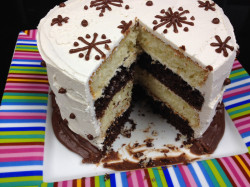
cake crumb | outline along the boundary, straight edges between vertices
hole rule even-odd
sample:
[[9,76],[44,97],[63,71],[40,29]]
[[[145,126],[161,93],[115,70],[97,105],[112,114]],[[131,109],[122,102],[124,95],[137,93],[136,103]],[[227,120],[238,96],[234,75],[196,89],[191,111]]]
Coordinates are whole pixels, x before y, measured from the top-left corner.
[[106,181],[110,179],[110,175],[106,173],[104,176],[104,181]]
[[153,130],[151,134],[153,135],[151,136],[158,136],[158,132],[154,130]]

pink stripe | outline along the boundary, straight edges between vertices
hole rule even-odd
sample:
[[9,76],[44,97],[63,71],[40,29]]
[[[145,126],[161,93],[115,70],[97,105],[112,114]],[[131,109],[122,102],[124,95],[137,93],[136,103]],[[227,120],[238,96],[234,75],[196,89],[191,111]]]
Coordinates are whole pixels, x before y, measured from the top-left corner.
[[48,88],[38,89],[40,88],[28,88],[30,89],[24,88],[5,88],[5,92],[9,90],[12,91],[10,90],[17,91],[36,91],[47,92],[48,90]]
[[68,182],[67,180],[67,187],[72,187],[73,185],[73,180],[69,180]]
[[21,149],[19,150],[26,149],[42,149],[45,147],[42,145],[19,145],[21,146],[17,145],[19,146],[0,146],[1,153],[3,150],[10,151],[18,150]]
[[0,112],[0,117],[3,116],[26,116],[24,115],[31,116],[46,116],[46,113],[37,113],[33,112],[35,113],[25,112]]
[[10,153],[2,154],[1,152],[0,156],[0,160],[2,158],[6,158],[21,157],[31,157],[29,156],[36,157],[43,157],[43,152],[28,152],[24,153]]
[[230,168],[229,166],[225,160],[223,159],[225,158],[222,158],[220,159],[223,164],[228,172],[232,178],[234,182],[236,185],[236,186],[240,186],[240,185],[235,175],[234,176],[234,172],[231,170],[231,166]]
[[244,154],[241,155],[245,160],[248,165],[248,169],[250,165],[250,160],[246,154],[250,154],[248,153]]
[[41,57],[39,53],[34,52],[20,51],[15,51],[14,55],[18,55],[17,56],[19,55],[28,57],[29,56],[37,57]]
[[237,68],[240,68],[238,69],[242,68],[242,65],[240,64],[236,64],[238,65],[233,66],[232,71]]
[[15,87],[19,87],[24,88],[22,87],[27,88],[25,87],[31,88],[36,87],[41,88],[39,87],[44,88],[49,88],[49,85],[46,83],[42,84],[38,84],[24,83],[20,83],[22,82],[18,83],[8,82],[7,81],[6,86]]
[[[250,132],[250,127],[247,127],[247,128],[239,130],[238,128],[240,134],[247,132]],[[249,125],[248,124],[248,126],[249,126]]]
[[27,153],[36,152],[43,152],[44,150],[44,148],[20,148],[22,149],[18,148],[20,149],[5,149],[1,150],[1,153],[0,154],[11,153],[22,153],[29,152]]
[[146,179],[145,169],[141,170],[141,173],[143,178],[144,186],[147,187],[149,186],[148,181]]
[[88,178],[85,178],[85,185],[86,187],[91,186],[91,181],[90,177],[86,177]]
[[42,85],[44,84],[39,85],[41,84],[33,84],[33,86],[15,86],[9,85],[7,84],[5,88],[8,89],[6,88],[11,89],[49,89],[49,85],[46,84]]
[[0,158],[0,162],[7,162],[22,161],[27,161],[38,160],[43,161],[43,156],[37,156],[33,157],[32,156],[28,157],[20,157],[22,158],[18,157],[14,157],[8,158],[9,157],[5,158]]
[[46,116],[0,116],[0,119],[46,119]]
[[244,176],[243,175],[240,170],[239,170],[237,166],[235,167],[233,164],[234,162],[232,158],[230,157],[225,157],[224,160],[225,160],[227,164],[230,168],[233,174],[236,178],[240,185],[238,186],[244,186],[244,184],[242,180],[240,179]]
[[135,171],[131,171],[131,176],[132,182],[134,187],[138,187],[138,183],[136,173]]
[[240,64],[240,66],[242,65],[238,62],[240,61],[235,61],[233,65],[233,68],[238,67]]
[[143,180],[144,180],[142,176],[142,172],[140,172],[144,170],[137,170],[135,171],[136,173],[138,184],[139,186],[143,186],[144,185]]
[[[241,130],[246,128],[250,128],[250,121],[248,121],[249,123],[242,124],[242,125],[236,128],[239,130]],[[247,121],[246,120],[246,122],[247,122]]]
[[234,120],[234,122],[236,126],[237,127],[241,125],[244,125],[245,123],[245,121],[249,121],[250,120],[250,116],[246,117],[240,119]]
[[187,166],[183,165],[180,165],[178,166],[182,175],[186,185],[192,187],[198,186],[197,185],[194,179]]
[[132,175],[131,177],[132,173],[129,171],[127,172],[126,172],[128,184],[128,186],[133,186]]
[[63,181],[62,183],[62,187],[67,187],[67,181]]
[[63,187],[63,183],[62,185],[63,181],[61,181],[57,183],[57,187]]
[[36,78],[47,79],[47,76],[35,75],[30,75],[24,74],[26,75],[21,75],[17,74],[19,75],[15,74],[10,74],[9,73],[8,78],[16,78],[14,77],[23,78]]
[[226,98],[241,94],[241,93],[250,92],[250,86],[244,86],[246,87],[239,88],[234,90],[228,91],[224,93],[223,98]]

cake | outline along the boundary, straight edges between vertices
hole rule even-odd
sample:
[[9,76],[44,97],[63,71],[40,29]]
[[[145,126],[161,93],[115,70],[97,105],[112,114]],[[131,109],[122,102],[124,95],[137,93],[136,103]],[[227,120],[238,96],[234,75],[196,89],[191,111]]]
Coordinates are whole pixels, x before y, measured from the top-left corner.
[[[157,0],[153,1],[139,0],[69,0],[53,8],[39,23],[37,35],[38,49],[43,59],[46,63],[49,82],[52,91],[53,107],[53,127],[57,138],[69,148],[82,156],[85,162],[95,163],[99,162],[103,154],[120,132],[121,127],[128,117],[131,109],[132,95],[134,85],[138,84],[152,100],[154,106],[159,106],[158,109],[180,132],[188,137],[199,140],[211,124],[221,103],[225,85],[229,83],[229,75],[238,49],[233,28],[221,8],[212,1],[194,0]],[[219,140],[214,144],[218,145]]]

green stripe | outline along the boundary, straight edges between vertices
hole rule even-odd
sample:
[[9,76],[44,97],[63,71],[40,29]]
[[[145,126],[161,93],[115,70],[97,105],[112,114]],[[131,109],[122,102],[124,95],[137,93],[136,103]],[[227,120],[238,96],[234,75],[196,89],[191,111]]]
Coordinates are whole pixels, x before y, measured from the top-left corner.
[[16,48],[20,48],[29,49],[37,49],[37,46],[33,45],[16,45]]
[[44,135],[2,135],[1,134],[0,139],[27,139],[38,138],[42,138],[40,139],[44,138]]
[[236,114],[230,115],[230,116],[232,119],[243,116],[249,114],[249,111],[243,111],[245,112],[241,112]]
[[241,78],[248,77],[250,75],[246,74],[242,74],[244,75],[235,76],[237,77],[231,77],[233,78],[230,77],[231,80],[233,80]]
[[22,71],[20,72],[26,71],[39,72],[46,72],[46,70],[34,69],[30,69],[24,68],[20,69],[14,68],[10,68],[10,70],[15,70],[13,71],[17,70],[15,71]]
[[45,133],[45,131],[1,131],[0,133],[0,137],[4,135],[6,136],[7,135],[44,135]]
[[209,164],[205,161],[201,161],[202,164],[206,170],[208,174],[214,185],[215,186],[219,186],[219,184],[216,179],[208,165]]
[[247,111],[250,112],[250,107],[245,107],[247,108],[244,108],[230,112],[229,111],[229,115],[233,115],[239,113]]
[[213,174],[218,182],[220,186],[226,186],[226,185],[220,174],[215,166],[211,160],[207,160],[206,162],[211,170]]
[[157,186],[163,187],[160,176],[158,170],[158,168],[153,168],[152,170],[154,174],[157,184]]
[[20,186],[24,187],[25,185],[25,187],[30,186],[28,187],[35,186],[41,186],[39,185],[43,182],[41,181],[21,181],[19,182],[14,182],[2,183],[0,186],[7,187],[22,187]]
[[27,176],[23,177],[12,177],[4,178],[0,178],[0,183],[5,183],[20,182],[24,182],[24,181],[26,182],[31,181],[35,182],[35,180],[38,184],[38,182],[42,183],[43,177],[41,176]]
[[44,138],[33,138],[31,139],[0,139],[0,143],[10,143],[25,142],[44,142]]
[[212,159],[211,161],[212,161],[219,173],[223,179],[223,181],[224,181],[226,186],[229,187],[233,186],[232,185],[225,173],[221,167],[216,159]]
[[39,50],[36,48],[32,48],[26,47],[28,48],[23,48],[17,47],[16,50],[19,51],[29,51],[36,52]]
[[18,73],[31,74],[42,74],[46,75],[47,73],[48,72],[44,72],[30,71],[23,71],[17,70],[19,71],[15,70],[10,70],[9,73],[16,73],[20,74]]
[[[20,66],[22,67],[18,66],[11,66],[11,69],[16,69],[17,70],[21,69],[32,70],[46,70],[46,68],[44,67],[24,67]],[[14,78],[14,77],[13,76],[13,78]]]
[[102,175],[103,176],[99,176],[99,179],[100,187],[105,187],[105,185],[104,176]]
[[36,103],[47,103],[47,100],[39,100],[29,99],[31,100],[27,99],[4,99],[1,101],[8,102],[16,102],[25,103],[23,102],[31,103],[35,102]]
[[36,93],[16,93],[6,92],[5,91],[4,96],[35,96],[48,97],[48,94]]
[[250,107],[250,103],[249,103],[235,107],[232,108],[227,110],[228,113],[241,109],[248,107]]
[[37,100],[46,100],[49,98],[47,97],[33,96],[5,96],[5,95],[1,98],[4,99],[11,99],[9,100],[17,99],[21,100],[25,99],[30,100],[30,99]]
[[246,70],[243,68],[235,70],[234,69],[231,73],[232,75],[236,73],[238,73]]

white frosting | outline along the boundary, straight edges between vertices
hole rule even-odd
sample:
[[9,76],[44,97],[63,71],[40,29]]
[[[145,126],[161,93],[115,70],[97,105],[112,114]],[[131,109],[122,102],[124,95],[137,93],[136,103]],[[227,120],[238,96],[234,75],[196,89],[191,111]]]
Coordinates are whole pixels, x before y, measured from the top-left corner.
[[[210,123],[215,112],[216,105],[221,98],[223,92],[222,87],[224,80],[229,74],[238,46],[236,42],[232,26],[220,7],[214,5],[215,11],[209,10],[205,11],[199,4],[197,0],[153,0],[153,6],[146,6],[146,0],[123,0],[122,7],[110,6],[112,10],[105,9],[104,16],[99,16],[101,10],[96,10],[96,7],[90,7],[91,0],[70,0],[65,2],[65,7],[56,6],[39,22],[37,39],[39,51],[46,62],[50,85],[56,96],[56,99],[61,111],[62,119],[66,118],[69,122],[71,130],[85,137],[89,134],[98,137],[100,133],[100,123],[95,119],[94,104],[89,89],[89,79],[103,61],[103,59],[95,60],[95,56],[100,54],[94,49],[92,49],[89,60],[85,60],[85,57],[79,58],[78,53],[70,54],[68,50],[87,46],[77,38],[82,37],[89,42],[92,41],[94,32],[98,34],[96,41],[102,41],[110,39],[112,43],[108,43],[110,50],[106,50],[102,44],[97,46],[108,58],[112,51],[117,47],[124,36],[118,27],[123,19],[125,22],[133,21],[134,26],[136,18],[150,32],[155,35],[167,44],[169,44],[176,49],[183,45],[186,47],[184,54],[204,68],[210,64],[214,70],[210,73],[205,85],[198,88],[205,97],[205,101],[204,106],[200,112],[201,122],[200,133],[204,131]],[[173,27],[168,28],[167,34],[164,34],[165,25],[153,31],[153,20],[161,21],[154,16],[163,14],[159,13],[163,8],[167,11],[170,6],[173,11],[178,11],[179,7],[189,11],[189,13],[184,14],[189,22],[194,22],[194,27],[183,23],[182,27],[178,27],[178,33],[173,32]],[[229,56],[224,58],[223,53],[214,52],[217,47],[210,46],[210,43],[217,42],[214,35],[219,35],[223,42],[229,35],[231,38],[227,44],[234,47],[234,51],[227,49]],[[58,15],[69,18],[67,23],[62,22],[62,26],[55,24],[51,27],[52,19],[57,18]],[[67,88],[67,94],[57,94],[60,87]],[[212,18],[219,18],[220,24],[212,24]],[[70,113],[75,113],[78,118],[73,120],[69,118]],[[85,28],[81,24],[83,19],[87,20],[88,24]],[[93,143],[100,146],[101,140],[95,139]],[[73,42],[78,42],[80,46],[74,47]],[[91,35],[90,39],[85,38],[86,34]],[[106,34],[106,39],[101,38],[102,34]],[[89,6],[87,10],[83,9],[85,5]],[[185,32],[183,29],[187,27],[189,31]],[[81,52],[86,56],[87,50]],[[125,5],[129,5],[129,9],[125,9]],[[190,19],[193,15],[195,20]]]

